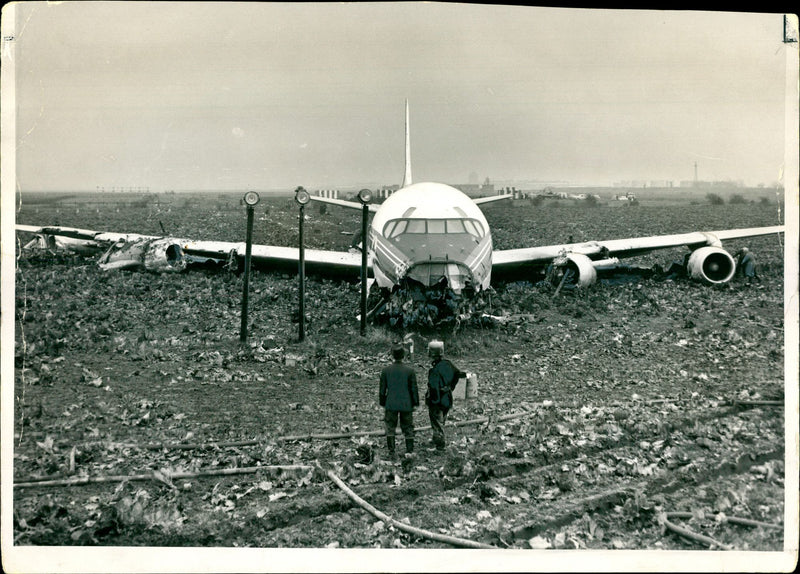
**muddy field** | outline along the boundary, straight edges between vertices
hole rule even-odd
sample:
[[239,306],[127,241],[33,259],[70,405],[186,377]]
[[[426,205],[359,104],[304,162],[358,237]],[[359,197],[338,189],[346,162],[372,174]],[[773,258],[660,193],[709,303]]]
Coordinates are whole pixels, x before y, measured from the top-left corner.
[[[239,345],[242,277],[222,271],[190,271],[177,275],[100,271],[92,261],[75,256],[21,253],[16,281],[14,492],[14,541],[19,545],[180,546],[362,548],[446,548],[449,543],[406,532],[367,513],[329,479],[330,469],[362,498],[393,519],[424,530],[500,548],[539,549],[724,549],[778,551],[784,548],[783,241],[774,237],[729,242],[731,252],[747,244],[757,257],[761,281],[710,288],[686,281],[645,280],[555,295],[552,287],[522,282],[496,286],[491,311],[503,323],[412,333],[415,351],[409,361],[424,382],[428,363],[423,351],[431,338],[443,338],[447,357],[478,376],[478,397],[457,402],[447,423],[448,447],[443,455],[429,449],[426,411],[416,410],[417,451],[412,459],[387,460],[377,399],[379,370],[387,363],[390,344],[406,334],[375,326],[359,337],[359,286],[310,277],[307,286],[308,336],[299,344],[292,316],[297,300],[297,277],[257,271],[251,279],[249,340]],[[779,224],[779,205],[767,202],[742,205],[585,205],[568,201],[540,205],[521,201],[484,208],[498,249],[575,241]],[[135,207],[22,205],[17,222],[156,234],[202,239],[243,240],[246,220],[237,199],[180,196]],[[358,214],[336,208],[308,209],[307,246],[346,250],[359,226]],[[257,208],[255,242],[294,245],[297,211],[290,198],[264,200]],[[683,252],[670,249],[635,260],[666,267]],[[672,525],[712,539],[678,534]],[[335,439],[309,435],[357,434]]]

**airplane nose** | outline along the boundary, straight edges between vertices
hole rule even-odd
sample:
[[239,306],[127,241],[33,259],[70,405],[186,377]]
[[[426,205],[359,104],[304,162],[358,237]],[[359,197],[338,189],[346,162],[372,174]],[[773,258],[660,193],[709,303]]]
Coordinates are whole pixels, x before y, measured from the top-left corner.
[[421,283],[426,286],[432,286],[440,282],[443,278],[446,279],[448,286],[457,293],[463,289],[467,282],[473,283],[474,279],[470,270],[464,264],[449,261],[445,262],[426,262],[418,263],[409,268],[407,276]]

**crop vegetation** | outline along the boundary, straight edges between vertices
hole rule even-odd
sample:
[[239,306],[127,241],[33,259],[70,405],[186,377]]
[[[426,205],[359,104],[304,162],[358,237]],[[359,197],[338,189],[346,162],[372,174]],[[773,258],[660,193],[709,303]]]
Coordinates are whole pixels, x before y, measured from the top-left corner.
[[[504,548],[605,549],[697,549],[782,550],[784,504],[783,239],[767,237],[726,243],[731,253],[745,245],[756,255],[761,281],[711,288],[682,280],[644,280],[556,294],[552,288],[527,282],[497,284],[491,298],[491,314],[504,320],[424,333],[369,326],[366,337],[359,337],[359,285],[309,276],[306,287],[307,337],[297,342],[297,276],[256,271],[251,278],[249,338],[239,344],[242,276],[218,270],[195,270],[176,275],[101,271],[92,259],[57,253],[20,251],[16,279],[14,489],[14,542],[19,545],[191,546],[441,548],[447,544],[401,531],[362,510],[321,472],[330,469],[363,498],[394,519],[428,530]],[[640,198],[640,205],[601,201],[591,208],[574,201],[530,200],[485,207],[497,249],[580,241],[779,224],[780,212],[773,203],[697,205]],[[478,376],[478,397],[457,401],[447,425],[449,447],[444,455],[427,450],[429,431],[419,429],[414,459],[389,461],[381,435],[382,413],[377,403],[378,373],[388,362],[391,342],[408,335],[416,351],[408,358],[424,385],[427,362],[424,351],[430,337],[443,338],[447,357]],[[113,198],[103,205],[73,194],[68,200],[21,204],[17,222],[158,235],[239,241],[245,236],[245,211],[236,197],[217,194],[147,196],[122,206]],[[347,250],[360,224],[358,213],[333,208],[306,211],[307,247]],[[297,243],[297,209],[290,197],[266,198],[256,209],[255,242],[277,245]],[[665,267],[684,256],[678,249],[644,255],[637,262]],[[719,547],[675,533],[672,523],[712,538]],[[428,426],[425,408],[414,413],[417,427]],[[343,438],[296,438],[336,433],[356,435]],[[756,525],[738,524],[727,517],[751,519]]]

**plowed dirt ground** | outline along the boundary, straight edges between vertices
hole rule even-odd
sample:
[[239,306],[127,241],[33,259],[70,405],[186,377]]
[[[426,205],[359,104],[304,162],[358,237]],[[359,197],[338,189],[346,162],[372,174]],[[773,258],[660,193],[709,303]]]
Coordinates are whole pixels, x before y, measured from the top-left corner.
[[[711,288],[683,280],[648,280],[569,293],[525,282],[495,286],[491,313],[508,319],[499,325],[411,333],[416,351],[408,360],[424,383],[428,362],[423,351],[430,338],[443,338],[447,355],[461,368],[478,374],[478,397],[457,402],[448,421],[448,450],[442,455],[428,449],[429,430],[418,430],[416,456],[408,462],[388,460],[381,435],[336,439],[283,440],[289,435],[381,431],[377,381],[392,342],[406,334],[371,325],[365,338],[358,335],[359,286],[310,277],[307,286],[308,336],[301,344],[291,317],[297,301],[297,277],[257,271],[251,279],[249,343],[238,343],[242,277],[222,271],[190,271],[175,275],[101,271],[90,258],[22,252],[16,279],[14,490],[14,538],[17,545],[212,546],[383,548],[444,548],[447,544],[399,531],[360,509],[318,469],[332,469],[365,500],[395,519],[423,529],[506,548],[621,549],[707,549],[714,546],[675,534],[664,519],[737,550],[782,551],[784,502],[783,240],[772,237],[728,243],[731,252],[746,244],[757,256],[761,281]],[[777,203],[710,206],[701,197],[695,204],[585,205],[570,201],[487,206],[497,249],[577,241],[779,224]],[[22,205],[17,222],[160,234],[159,221],[170,235],[200,239],[244,239],[244,209],[231,200],[173,196],[171,202],[133,207],[65,207]],[[289,198],[269,199],[258,206],[255,242],[288,245],[296,241],[296,209]],[[309,209],[308,246],[347,250],[359,216],[331,207],[325,214]],[[63,486],[19,483],[111,476],[108,482]],[[636,262],[666,266],[684,252],[673,250],[647,255]],[[175,478],[175,474],[239,468],[243,474]],[[249,471],[272,465],[320,465],[317,470]],[[428,426],[425,408],[414,413],[417,427]],[[731,523],[728,516],[759,521],[754,526]]]

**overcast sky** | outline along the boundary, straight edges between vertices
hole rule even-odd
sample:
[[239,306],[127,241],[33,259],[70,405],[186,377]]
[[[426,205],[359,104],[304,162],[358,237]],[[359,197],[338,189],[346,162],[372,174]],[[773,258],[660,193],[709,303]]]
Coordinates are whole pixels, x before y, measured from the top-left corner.
[[472,172],[482,180],[539,180],[602,185],[624,180],[693,180],[695,161],[701,180],[742,180],[749,185],[778,182],[784,158],[785,58],[782,14],[584,10],[472,4],[408,3],[301,4],[247,3],[18,3],[16,27],[17,171],[19,189],[75,190],[117,186],[161,189],[281,189],[396,184],[403,179],[404,100],[410,99],[414,181],[467,182]]

